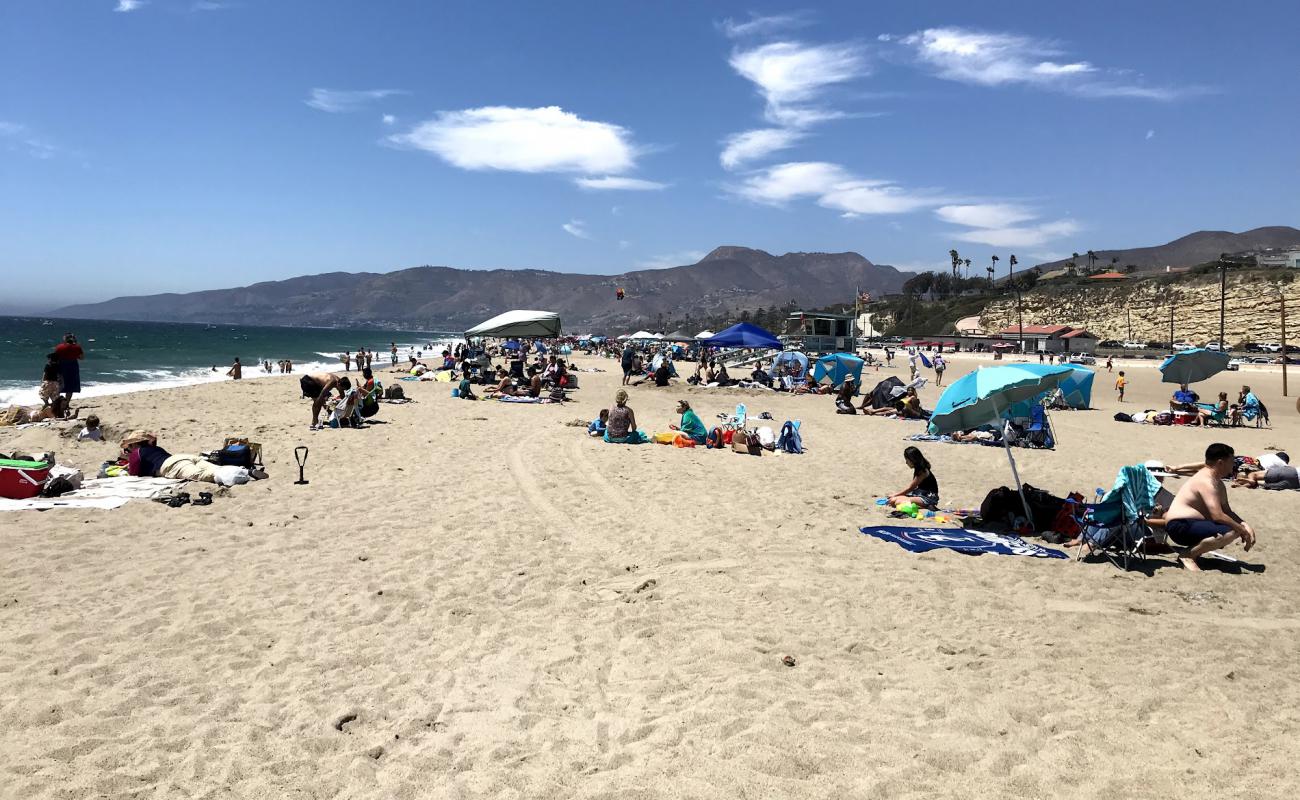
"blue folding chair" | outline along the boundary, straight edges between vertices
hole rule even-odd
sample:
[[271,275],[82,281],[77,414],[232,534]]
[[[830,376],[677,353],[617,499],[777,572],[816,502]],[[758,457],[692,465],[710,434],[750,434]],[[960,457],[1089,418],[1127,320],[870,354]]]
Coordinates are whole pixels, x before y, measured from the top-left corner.
[[1085,544],[1090,553],[1100,553],[1127,572],[1134,559],[1145,560],[1145,542],[1153,536],[1145,520],[1153,509],[1160,485],[1143,464],[1121,467],[1113,487],[1096,504],[1083,505],[1081,524],[1082,528],[1076,560],[1083,560]]

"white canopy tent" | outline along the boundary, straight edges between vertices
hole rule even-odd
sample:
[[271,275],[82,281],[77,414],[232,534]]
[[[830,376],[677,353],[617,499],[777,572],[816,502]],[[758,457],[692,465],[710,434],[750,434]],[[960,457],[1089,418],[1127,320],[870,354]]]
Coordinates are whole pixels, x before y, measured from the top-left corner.
[[561,335],[561,320],[558,314],[551,312],[527,310],[512,310],[496,316],[466,331],[465,337],[526,337],[553,338]]
[[706,329],[696,334],[695,339],[700,340],[710,338],[716,334],[712,331]]
[[630,335],[629,338],[633,340],[657,340],[662,339],[662,335],[642,330]]

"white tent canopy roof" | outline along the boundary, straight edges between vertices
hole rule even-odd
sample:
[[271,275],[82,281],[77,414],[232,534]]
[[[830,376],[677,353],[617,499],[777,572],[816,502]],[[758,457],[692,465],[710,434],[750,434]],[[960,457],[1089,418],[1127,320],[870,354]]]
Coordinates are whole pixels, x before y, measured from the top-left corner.
[[547,338],[560,336],[561,330],[561,321],[558,313],[532,310],[512,310],[496,316],[466,331],[465,337],[536,337]]
[[657,340],[662,338],[662,335],[653,333],[643,330],[631,334],[628,338],[635,340]]
[[706,329],[696,334],[695,339],[706,339],[712,337],[714,334],[714,332]]

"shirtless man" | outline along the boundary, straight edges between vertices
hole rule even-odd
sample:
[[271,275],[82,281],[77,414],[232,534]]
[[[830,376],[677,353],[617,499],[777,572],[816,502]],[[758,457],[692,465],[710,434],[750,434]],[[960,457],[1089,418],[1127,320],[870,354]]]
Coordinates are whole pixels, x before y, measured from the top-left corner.
[[1179,559],[1183,567],[1191,571],[1201,571],[1196,559],[1209,552],[1223,548],[1238,538],[1242,540],[1245,550],[1250,551],[1256,540],[1256,533],[1230,508],[1226,487],[1222,480],[1231,476],[1235,465],[1235,454],[1231,446],[1221,443],[1214,443],[1207,448],[1204,465],[1180,488],[1166,515],[1166,532],[1170,541],[1188,549]]
[[315,431],[319,426],[319,415],[327,400],[331,391],[337,391],[341,400],[351,388],[351,383],[349,379],[328,373],[306,374],[299,380],[303,396],[313,399],[311,427]]

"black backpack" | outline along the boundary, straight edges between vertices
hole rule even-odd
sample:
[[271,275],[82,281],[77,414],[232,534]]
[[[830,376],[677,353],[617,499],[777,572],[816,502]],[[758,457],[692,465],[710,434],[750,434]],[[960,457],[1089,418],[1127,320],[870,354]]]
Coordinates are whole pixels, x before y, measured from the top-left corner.
[[384,388],[384,395],[385,399],[405,399],[404,395],[404,391],[400,385],[392,384]]

